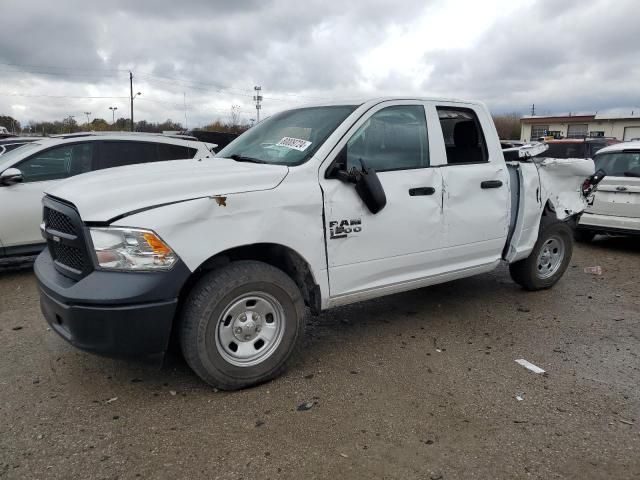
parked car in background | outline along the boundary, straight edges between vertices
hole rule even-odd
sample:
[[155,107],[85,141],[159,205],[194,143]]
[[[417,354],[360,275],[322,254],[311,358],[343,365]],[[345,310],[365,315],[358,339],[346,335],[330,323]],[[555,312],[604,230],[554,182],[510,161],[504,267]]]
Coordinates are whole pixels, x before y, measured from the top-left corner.
[[545,155],[551,158],[592,158],[601,149],[620,142],[619,140],[612,138],[598,137],[596,138],[580,138],[576,139],[572,138],[545,140],[549,147]]
[[8,137],[6,138],[0,138],[0,156],[21,146],[32,142],[44,139],[46,137]]
[[193,130],[186,133],[195,137],[201,141],[210,143],[215,144],[216,151],[218,151],[225,147],[240,135],[236,133],[224,132],[216,132],[196,130]]
[[82,173],[114,167],[167,160],[186,159],[211,155],[208,145],[192,137],[174,137],[157,134],[131,133],[79,133],[40,139],[17,148],[0,156],[0,259],[38,253],[45,244],[39,229],[42,215],[41,201],[44,190],[65,179]]
[[580,241],[591,241],[595,235],[600,233],[623,234],[640,234],[640,141],[620,143],[600,150],[594,158],[596,168],[604,171],[606,175],[591,198],[590,203],[581,218],[575,233],[576,239]]

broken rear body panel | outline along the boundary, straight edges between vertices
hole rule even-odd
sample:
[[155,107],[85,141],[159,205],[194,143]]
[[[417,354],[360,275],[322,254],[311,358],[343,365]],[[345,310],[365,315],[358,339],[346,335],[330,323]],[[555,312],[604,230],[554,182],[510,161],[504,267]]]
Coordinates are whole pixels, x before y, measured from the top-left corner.
[[[518,172],[512,176],[511,190],[517,189],[520,194],[513,198],[512,208],[518,211],[516,224],[504,254],[504,259],[510,263],[526,258],[533,248],[537,239],[540,222],[544,210],[547,206],[558,220],[566,220],[580,215],[588,204],[581,190],[584,180],[595,172],[594,162],[589,159],[556,159],[539,156],[520,162],[508,162],[508,167]],[[517,177],[518,185],[513,184]]]

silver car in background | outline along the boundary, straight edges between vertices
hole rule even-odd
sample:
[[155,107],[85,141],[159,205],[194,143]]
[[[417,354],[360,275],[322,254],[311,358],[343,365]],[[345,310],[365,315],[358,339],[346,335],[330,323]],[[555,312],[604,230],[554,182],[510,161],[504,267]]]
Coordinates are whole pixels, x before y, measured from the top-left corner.
[[640,141],[635,141],[616,144],[600,150],[594,158],[596,170],[602,170],[607,174],[597,187],[596,192],[591,199],[588,207],[581,217],[576,233],[576,239],[580,241],[591,241],[596,234],[607,234],[640,235]]

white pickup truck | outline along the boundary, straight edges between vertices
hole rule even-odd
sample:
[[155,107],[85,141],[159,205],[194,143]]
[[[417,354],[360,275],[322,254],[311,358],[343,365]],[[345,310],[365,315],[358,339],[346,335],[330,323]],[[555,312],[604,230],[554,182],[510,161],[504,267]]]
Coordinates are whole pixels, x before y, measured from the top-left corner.
[[175,335],[188,363],[203,380],[221,389],[236,389],[267,381],[282,373],[300,346],[305,324],[305,306],[315,313],[332,307],[487,272],[506,261],[514,280],[530,291],[553,286],[565,272],[572,253],[572,228],[586,205],[582,184],[595,170],[591,160],[522,159],[506,162],[489,112],[481,103],[423,98],[390,98],[301,108],[273,115],[236,139],[214,157],[103,170],[63,182],[45,195],[42,231],[49,247],[36,260],[42,310],[52,329],[79,348],[106,355],[129,357],[161,357]]

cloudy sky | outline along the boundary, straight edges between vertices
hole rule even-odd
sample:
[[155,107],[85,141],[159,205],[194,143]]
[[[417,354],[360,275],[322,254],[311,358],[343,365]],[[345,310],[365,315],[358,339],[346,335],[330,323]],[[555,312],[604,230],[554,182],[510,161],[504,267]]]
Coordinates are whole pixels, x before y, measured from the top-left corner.
[[360,0],[340,1],[314,0],[199,0],[178,2],[167,0],[113,0],[106,2],[31,0],[2,0],[2,27],[0,31],[0,114],[12,115],[24,124],[32,120],[54,120],[73,114],[78,122],[86,118],[83,112],[110,120],[109,106],[117,106],[117,114],[128,118],[129,70],[134,74],[134,92],[143,92],[135,101],[135,118],[155,121],[170,119],[185,123],[185,110],[189,127],[197,127],[216,119],[229,120],[232,105],[237,105],[244,120],[256,117],[252,101],[253,85],[263,86],[263,116],[293,106],[336,99],[359,98],[393,94],[471,98],[485,101],[494,112],[516,111],[525,114],[535,102],[538,113],[584,112],[612,110],[640,113],[640,11],[638,0]]

